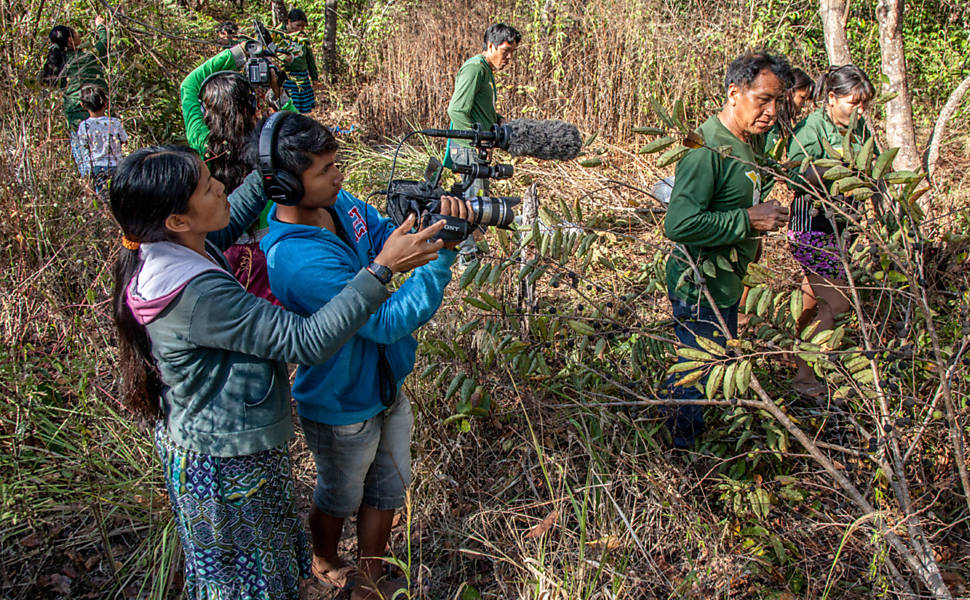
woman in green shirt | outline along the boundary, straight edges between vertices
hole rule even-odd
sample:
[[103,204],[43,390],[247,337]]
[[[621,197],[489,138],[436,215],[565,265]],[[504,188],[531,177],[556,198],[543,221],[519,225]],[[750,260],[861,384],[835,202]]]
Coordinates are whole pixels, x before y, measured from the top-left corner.
[[[828,210],[816,201],[818,196],[829,197],[821,180],[821,170],[810,168],[805,175],[807,186],[797,191],[792,204],[788,230],[789,250],[801,266],[811,288],[811,293],[818,302],[817,318],[820,330],[832,329],[836,317],[850,308],[849,299],[844,291],[847,285],[839,241],[844,233],[844,225],[838,216],[827,215]],[[807,156],[814,158],[841,158],[844,136],[855,115],[856,123],[852,138],[853,149],[857,151],[871,136],[871,131],[862,115],[875,93],[874,87],[864,72],[853,64],[839,67],[831,67],[820,78],[816,86],[816,101],[821,106],[797,126],[788,146],[788,160],[797,161]],[[816,379],[813,370],[807,363],[797,360],[798,368],[793,384],[796,390],[809,397],[818,397],[826,392],[825,386]],[[826,156],[826,141],[840,156]],[[846,203],[845,197],[837,196],[829,198],[833,203]]]
[[94,84],[104,89],[108,89],[105,77],[103,62],[107,54],[107,30],[102,16],[97,16],[95,20],[96,34],[93,53],[79,49],[82,41],[76,30],[64,25],[56,25],[49,33],[49,52],[40,76],[41,81],[57,86],[63,90],[63,105],[67,122],[73,156],[76,164],[80,165],[82,148],[77,138],[77,130],[80,123],[88,117],[88,112],[80,105],[80,89],[87,84]]
[[[182,82],[180,91],[183,116],[188,143],[203,159],[215,178],[224,184],[229,194],[240,186],[253,168],[243,159],[243,148],[262,114],[259,95],[240,71],[247,59],[242,43],[238,44],[205,61],[190,73]],[[267,202],[257,222],[247,234],[243,234],[225,253],[234,274],[247,291],[278,304],[269,287],[265,256],[257,245],[266,230],[266,216],[271,204]],[[271,74],[270,90],[266,93],[266,101],[272,109],[294,110],[293,105],[281,89],[275,75]]]

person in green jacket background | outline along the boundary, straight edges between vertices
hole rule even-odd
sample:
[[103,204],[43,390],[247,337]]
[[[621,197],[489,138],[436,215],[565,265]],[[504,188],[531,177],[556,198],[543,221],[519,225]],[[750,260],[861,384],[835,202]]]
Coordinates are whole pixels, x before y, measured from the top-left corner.
[[[484,131],[503,121],[496,109],[497,95],[494,72],[504,69],[511,60],[521,40],[521,34],[511,26],[504,23],[494,23],[485,30],[483,42],[483,51],[465,61],[456,75],[454,91],[447,110],[450,121],[450,129],[469,130],[477,123]],[[454,140],[448,139],[443,165],[451,169],[455,164],[464,165],[483,163],[478,157],[477,151],[465,140]],[[464,194],[468,199],[488,192],[488,179],[476,179]],[[465,255],[473,254],[476,248],[474,239],[470,237],[459,245],[459,253]]]
[[[239,69],[246,63],[246,55],[242,44],[238,44],[207,60],[186,76],[181,85],[181,104],[188,143],[205,162],[216,178],[223,182],[228,192],[235,191],[253,168],[243,158],[244,147],[262,114],[259,95]],[[257,244],[267,228],[266,218],[270,205],[268,201],[251,231],[241,237],[225,252],[233,272],[247,290],[256,295],[274,302],[267,277],[265,256]],[[269,110],[296,110],[271,71],[271,86],[264,96]]]
[[[124,233],[115,269],[113,312],[119,335],[119,360],[122,373],[122,402],[135,416],[155,423],[154,439],[185,557],[185,597],[190,600],[246,598],[299,599],[299,579],[310,577],[310,554],[304,529],[296,513],[288,443],[294,433],[286,362],[314,365],[330,359],[390,296],[380,278],[363,268],[321,309],[302,315],[287,312],[245,292],[229,273],[221,251],[254,220],[266,201],[259,172],[253,171],[228,199],[222,185],[188,147],[166,146],[137,150],[119,165],[110,190],[110,210]],[[375,260],[397,273],[434,261],[443,242],[428,243],[439,227],[407,235],[414,221],[408,221],[392,233]]]
[[[763,191],[770,182],[758,166],[765,163],[765,135],[775,123],[777,106],[791,81],[791,69],[784,58],[758,52],[741,56],[729,65],[726,75],[727,99],[720,113],[709,118],[697,131],[702,136],[705,146],[691,150],[677,164],[674,186],[664,224],[666,237],[677,243],[666,264],[666,282],[675,322],[675,334],[682,345],[700,349],[695,337],[723,340],[721,318],[732,336],[737,336],[738,305],[742,292],[742,279],[758,248],[760,234],[783,227],[787,219],[787,209],[774,201],[762,202]],[[703,409],[696,405],[681,405],[668,420],[675,447],[687,449],[704,430]],[[675,386],[676,376],[671,376],[667,383],[671,398],[684,400],[701,399],[703,395],[693,386]],[[731,147],[731,154],[723,157],[711,148]],[[707,280],[697,279],[691,262],[703,273],[708,272]],[[710,303],[704,291],[705,286],[714,304]]]
[[108,90],[104,66],[108,48],[108,35],[103,17],[99,15],[95,19],[95,28],[94,53],[80,49],[82,41],[77,31],[65,25],[56,25],[49,33],[49,51],[39,79],[44,82],[62,88],[64,110],[68,128],[73,156],[76,164],[80,165],[82,155],[77,136],[77,130],[80,123],[88,117],[88,111],[80,104],[80,89],[87,84],[94,84]]
[[[825,215],[833,210],[817,202],[817,196],[828,198],[843,210],[852,211],[855,207],[842,196],[829,197],[821,178],[821,170],[810,168],[805,172],[803,185],[796,192],[787,233],[790,251],[801,267],[809,286],[809,295],[817,304],[817,313],[813,319],[811,313],[798,323],[802,328],[816,318],[819,322],[818,331],[832,329],[836,317],[849,309],[850,305],[845,289],[847,285],[841,247],[847,247],[850,242],[844,238],[844,224],[840,215]],[[855,115],[856,123],[852,138],[852,146],[857,151],[873,136],[862,113],[875,94],[875,88],[863,71],[853,64],[839,67],[831,67],[820,77],[816,87],[816,102],[821,105],[797,126],[788,146],[788,160],[799,161],[807,157],[840,159],[844,136]],[[795,356],[798,368],[792,385],[801,395],[820,400],[827,392],[825,384],[816,379],[813,368]],[[840,156],[827,156],[824,139]],[[798,182],[802,177],[793,177]]]
[[288,76],[283,85],[292,100],[295,107],[301,113],[309,113],[316,105],[312,82],[318,81],[318,73],[310,39],[303,33],[308,23],[307,17],[304,11],[294,8],[289,12],[286,27],[286,34],[282,35],[278,45],[282,51],[289,59],[284,58],[284,67]]

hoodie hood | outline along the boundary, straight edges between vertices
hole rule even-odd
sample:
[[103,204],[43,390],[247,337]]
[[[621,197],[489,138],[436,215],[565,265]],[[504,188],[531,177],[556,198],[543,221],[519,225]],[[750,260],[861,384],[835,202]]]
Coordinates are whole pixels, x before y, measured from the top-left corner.
[[[268,252],[269,248],[281,241],[296,238],[305,238],[309,239],[323,237],[322,232],[327,230],[320,227],[314,226],[282,222],[277,219],[276,210],[276,205],[272,206],[267,215],[268,229],[260,240],[260,247],[264,252]],[[335,235],[334,242],[338,241]]]
[[372,259],[369,254],[373,245],[382,246],[384,238],[377,232],[371,235],[369,228],[372,224],[378,229],[386,228],[385,219],[375,216],[368,218],[369,207],[341,189],[331,210],[340,222],[336,223],[348,237],[346,241],[336,234],[322,227],[281,222],[277,218],[277,209],[274,204],[267,217],[269,230],[259,243],[269,262],[272,250],[276,245],[285,240],[290,241],[301,238],[329,248],[328,253],[332,253],[339,257],[342,262],[352,268],[354,272],[368,265]]
[[162,312],[181,292],[192,279],[203,272],[212,271],[225,271],[221,267],[190,249],[177,243],[167,242],[146,243],[140,246],[141,267],[130,282],[126,291],[126,300],[137,322],[142,325],[148,324]]

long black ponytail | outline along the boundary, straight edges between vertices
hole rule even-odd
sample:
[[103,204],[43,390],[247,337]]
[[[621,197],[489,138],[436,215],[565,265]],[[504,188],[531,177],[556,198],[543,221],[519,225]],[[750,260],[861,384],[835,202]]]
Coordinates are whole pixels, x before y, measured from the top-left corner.
[[784,135],[788,136],[792,134],[798,115],[800,109],[795,107],[793,99],[794,92],[801,90],[808,90],[807,97],[812,98],[815,94],[815,84],[809,75],[803,70],[799,68],[792,68],[792,74],[793,82],[778,105],[777,121]]
[[136,320],[127,302],[128,287],[142,264],[137,244],[165,241],[169,238],[164,222],[170,214],[181,214],[188,211],[189,199],[198,184],[200,173],[200,161],[190,148],[178,146],[158,146],[141,149],[131,154],[118,165],[110,189],[110,205],[113,216],[122,229],[125,240],[114,268],[113,314],[119,335],[119,359],[122,378],[122,402],[138,416],[151,419],[160,417],[159,396],[163,386],[151,353],[151,344],[144,326]]
[[59,78],[66,61],[66,53],[70,41],[74,34],[73,30],[69,27],[62,25],[53,27],[49,34],[49,48],[48,55],[41,73],[41,81],[47,83],[53,83]]

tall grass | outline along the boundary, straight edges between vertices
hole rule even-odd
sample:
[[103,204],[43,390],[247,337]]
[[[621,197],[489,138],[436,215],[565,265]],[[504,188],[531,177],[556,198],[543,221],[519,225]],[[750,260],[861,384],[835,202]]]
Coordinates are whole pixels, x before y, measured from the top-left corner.
[[[681,97],[695,114],[710,114],[719,99],[724,66],[745,49],[775,45],[778,26],[786,25],[785,50],[799,51],[805,47],[797,40],[815,24],[788,24],[785,15],[770,12],[770,3],[731,4],[661,0],[633,0],[626,2],[528,2],[508,0],[487,6],[479,2],[463,0],[456,2],[427,1],[390,9],[376,53],[380,58],[362,72],[351,72],[362,83],[356,106],[367,122],[378,131],[402,131],[410,120],[437,126],[447,125],[446,111],[456,72],[464,60],[481,51],[482,34],[490,21],[505,20],[523,32],[523,42],[511,65],[498,78],[500,112],[506,115],[564,119],[580,124],[587,133],[602,132],[615,141],[627,139],[631,130],[650,114],[648,99],[651,95],[667,102]],[[815,6],[807,1],[787,7],[792,14],[811,12]],[[821,60],[817,53],[798,53],[798,59],[814,66]],[[763,25],[755,31],[753,22]]]

